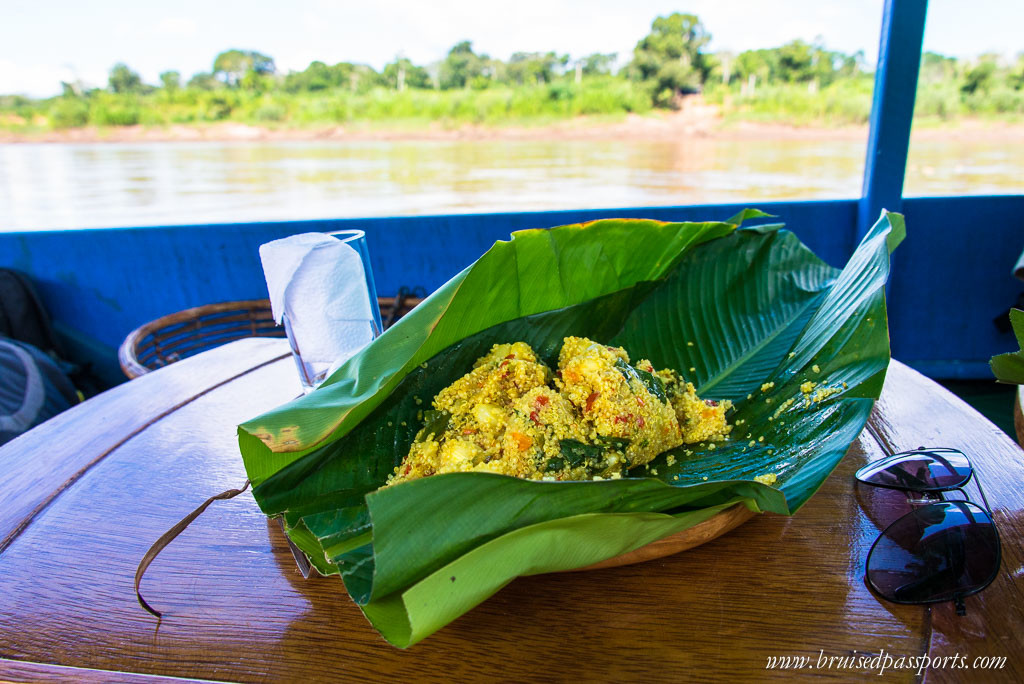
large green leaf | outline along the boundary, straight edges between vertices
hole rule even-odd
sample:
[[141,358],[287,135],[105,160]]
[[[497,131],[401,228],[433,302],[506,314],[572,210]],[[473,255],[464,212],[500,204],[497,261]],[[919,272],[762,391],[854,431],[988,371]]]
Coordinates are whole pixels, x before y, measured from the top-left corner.
[[393,644],[404,647],[416,643],[487,598],[517,576],[533,575],[574,567],[582,567],[633,549],[697,524],[732,504],[728,503],[670,515],[658,513],[614,514],[585,514],[557,519],[522,528],[481,545],[431,574],[405,591],[393,593],[386,598],[363,606],[364,614]]
[[[821,262],[791,234],[772,226],[735,230],[741,220],[766,216],[750,209],[726,223],[666,224],[650,221],[611,221],[518,233],[496,246],[343,367],[313,394],[240,426],[240,446],[258,503],[267,515],[283,515],[290,535],[323,573],[341,572],[350,594],[385,637],[403,648],[423,638],[521,574],[570,569],[613,556],[689,526],[734,503],[783,514],[796,510],[819,487],[860,431],[879,392],[889,357],[884,297],[889,251],[903,236],[902,216],[885,213],[841,272]],[[463,374],[495,342],[526,340],[550,364],[567,334],[625,346],[632,356],[680,370],[708,397],[735,401],[733,437],[721,443],[683,446],[613,482],[533,482],[482,473],[451,473],[379,489],[403,457],[420,426],[419,415],[439,390]],[[777,475],[777,489],[751,480],[765,472]],[[800,389],[807,382],[816,383],[810,395]]]
[[583,302],[613,291],[660,279],[684,254],[698,244],[732,233],[736,223],[667,223],[645,220],[609,220],[565,226],[557,230],[527,230],[517,232],[509,242],[499,241],[473,265],[454,277],[385,334],[339,368],[316,392],[240,426],[240,445],[250,479],[255,485],[321,445],[348,432],[382,402],[412,369],[460,339],[506,321]]

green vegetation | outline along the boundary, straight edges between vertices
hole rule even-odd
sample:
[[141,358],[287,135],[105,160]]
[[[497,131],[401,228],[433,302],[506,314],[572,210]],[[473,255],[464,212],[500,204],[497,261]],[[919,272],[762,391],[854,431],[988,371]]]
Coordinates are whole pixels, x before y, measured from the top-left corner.
[[714,64],[713,56],[700,52],[712,38],[695,15],[675,13],[667,17],[659,17],[653,22],[651,33],[639,42],[634,51],[634,58],[628,68],[628,74],[634,80],[646,85],[655,104],[664,107],[674,107],[681,95],[699,92],[702,85],[707,82]]
[[[858,124],[868,121],[874,75],[865,69],[863,53],[848,54],[828,50],[824,45],[795,40],[777,48],[731,53],[705,51],[711,36],[696,15],[676,13],[653,20],[651,32],[637,43],[629,62],[615,72],[616,54],[597,53],[579,58],[553,52],[516,52],[506,62],[474,51],[470,41],[457,42],[442,60],[424,67],[400,56],[379,71],[365,64],[312,62],[303,72],[278,73],[273,58],[256,51],[231,49],[216,55],[210,71],[195,74],[186,81],[174,69],[161,73],[159,86],[146,84],[126,63],[112,67],[106,88],[86,88],[80,83],[63,83],[62,95],[38,100],[16,95],[0,96],[0,130],[23,133],[83,127],[154,126],[230,121],[280,127],[297,127],[380,123],[392,126],[533,123],[584,115],[619,115],[659,108],[679,108],[689,94],[703,93],[706,101],[719,105],[726,118],[809,124]],[[1010,65],[991,53],[967,62],[929,52],[923,55],[915,117],[939,122],[965,116],[985,116],[1015,119],[1024,117],[1024,52]]]
[[8,130],[36,130],[72,128],[89,125],[104,126],[189,124],[222,121],[233,121],[275,126],[309,126],[387,121],[413,126],[432,122],[496,124],[543,121],[574,116],[648,111],[652,108],[646,94],[624,79],[604,75],[578,83],[559,81],[537,85],[512,86],[500,84],[484,89],[439,90],[407,88],[402,91],[379,86],[354,91],[340,87],[291,92],[282,88],[259,92],[222,88],[208,89],[193,87],[127,95],[99,91],[80,97],[60,97],[39,103],[11,96],[0,101],[0,120]]
[[873,74],[862,74],[855,78],[845,78],[817,88],[803,84],[770,82],[754,89],[714,86],[707,89],[706,98],[709,102],[722,105],[723,114],[727,120],[747,120],[805,125],[815,124],[842,125],[862,124],[867,122],[870,114],[874,82]]

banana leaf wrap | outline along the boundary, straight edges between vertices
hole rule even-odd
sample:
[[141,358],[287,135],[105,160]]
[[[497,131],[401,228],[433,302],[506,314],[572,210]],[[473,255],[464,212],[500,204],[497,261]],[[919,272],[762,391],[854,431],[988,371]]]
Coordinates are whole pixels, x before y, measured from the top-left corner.
[[[287,533],[322,574],[341,574],[349,594],[388,642],[403,648],[418,642],[490,596],[517,576],[579,568],[623,553],[692,526],[739,501],[755,512],[793,513],[820,487],[864,426],[882,386],[889,359],[884,287],[889,271],[889,254],[905,235],[902,215],[884,212],[842,270],[828,266],[779,224],[740,228],[742,221],[769,215],[747,209],[727,222],[669,223],[645,220],[610,220],[514,233],[510,241],[501,241],[339,369],[317,391],[239,426],[239,444],[257,503],[268,516],[283,516]],[[462,375],[496,342],[526,341],[552,366],[567,334],[625,347],[633,359],[649,358],[656,367],[676,369],[696,385],[701,397],[734,401],[731,440],[679,447],[617,480],[569,482],[528,481],[485,473],[451,473],[379,489],[406,454],[421,424],[418,416],[438,391]],[[751,479],[767,472],[778,476],[774,488]],[[816,383],[817,396],[800,390],[807,381]]]

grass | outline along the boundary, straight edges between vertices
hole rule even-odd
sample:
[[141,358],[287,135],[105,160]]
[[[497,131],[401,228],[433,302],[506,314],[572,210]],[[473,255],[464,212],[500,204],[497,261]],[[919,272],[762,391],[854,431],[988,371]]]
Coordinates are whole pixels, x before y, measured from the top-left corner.
[[[296,129],[341,125],[380,129],[414,130],[430,126],[457,128],[467,124],[489,126],[539,126],[584,115],[592,117],[615,117],[651,111],[650,91],[642,84],[614,76],[593,76],[578,84],[568,80],[529,86],[494,85],[483,89],[397,91],[380,87],[358,92],[340,89],[293,93],[278,89],[262,93],[236,89],[200,89],[158,90],[145,94],[116,94],[100,90],[83,97],[59,97],[36,101],[12,97],[0,98],[0,129],[18,135],[89,126],[110,129],[122,126],[200,125],[227,121],[275,128]],[[708,85],[704,90],[704,100],[720,106],[724,122],[754,121],[806,126],[866,125],[871,111],[874,76],[862,75],[838,80],[820,88],[807,83],[758,84],[752,93],[738,85]],[[965,95],[955,80],[922,82],[917,90],[915,124],[937,127],[965,117],[994,119],[1013,122],[1024,121],[1024,89],[1016,90],[1001,82],[985,90]]]
[[141,124],[146,125],[199,124],[222,121],[291,128],[354,123],[397,123],[405,128],[439,123],[452,127],[464,124],[498,125],[544,123],[585,115],[607,116],[651,110],[649,94],[643,87],[628,80],[609,77],[595,77],[580,83],[563,82],[522,87],[499,87],[450,91],[414,90],[397,91],[379,88],[360,93],[338,90],[294,94],[281,91],[258,93],[226,89],[207,91],[190,89],[173,92],[158,91],[145,95],[118,95],[101,91],[88,97],[54,98],[0,110],[0,128],[14,132],[74,128],[85,126],[111,127]]
[[744,94],[738,86],[728,88],[718,87],[707,91],[707,100],[722,105],[725,121],[745,120],[802,125],[849,125],[866,123],[870,115],[873,89],[873,79],[868,77],[838,81],[817,90],[807,84],[795,83],[758,86],[752,94]]

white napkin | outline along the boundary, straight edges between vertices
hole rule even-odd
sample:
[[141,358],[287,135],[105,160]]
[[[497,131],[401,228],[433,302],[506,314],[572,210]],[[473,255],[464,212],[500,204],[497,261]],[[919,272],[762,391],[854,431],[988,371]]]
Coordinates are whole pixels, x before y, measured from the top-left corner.
[[260,245],[259,252],[268,287],[272,311],[275,321],[280,324],[283,316],[287,316],[301,356],[304,361],[337,364],[351,356],[373,339],[373,317],[363,263],[359,253],[346,243],[322,233],[306,233],[291,236]]

